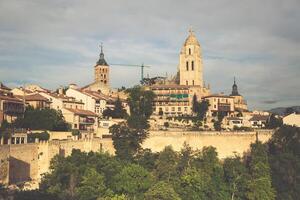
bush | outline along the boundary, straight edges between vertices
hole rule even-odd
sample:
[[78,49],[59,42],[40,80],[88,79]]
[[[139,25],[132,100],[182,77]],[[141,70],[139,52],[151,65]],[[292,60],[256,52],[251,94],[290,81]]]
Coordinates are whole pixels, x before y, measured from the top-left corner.
[[31,133],[27,135],[28,143],[34,143],[36,138],[38,138],[40,142],[41,141],[48,141],[50,137],[49,133],[44,131],[45,132],[35,133]]

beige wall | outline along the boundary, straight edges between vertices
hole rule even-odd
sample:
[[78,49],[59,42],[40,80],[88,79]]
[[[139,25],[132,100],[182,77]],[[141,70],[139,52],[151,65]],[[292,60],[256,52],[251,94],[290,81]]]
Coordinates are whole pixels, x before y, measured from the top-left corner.
[[[151,131],[149,138],[147,138],[143,144],[143,148],[149,148],[153,151],[159,151],[163,150],[165,146],[171,145],[176,151],[180,151],[182,147],[184,142],[186,142],[195,149],[201,149],[205,146],[212,146],[216,148],[218,152],[219,158],[223,159],[229,156],[233,156],[235,151],[236,152],[241,155],[250,148],[250,144],[256,141],[256,133],[254,132],[245,133],[245,132],[240,133],[234,132],[222,132],[222,134],[219,132],[201,132],[202,134],[198,132],[179,132]],[[271,137],[272,133],[270,132],[262,132],[258,134],[258,139],[263,142],[265,142]]]

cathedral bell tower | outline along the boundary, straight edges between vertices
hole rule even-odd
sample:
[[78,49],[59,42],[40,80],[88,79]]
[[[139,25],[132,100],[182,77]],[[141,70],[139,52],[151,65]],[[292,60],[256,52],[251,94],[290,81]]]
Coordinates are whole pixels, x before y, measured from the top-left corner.
[[200,45],[193,31],[189,29],[189,35],[185,41],[180,53],[179,67],[180,85],[197,86],[203,87],[203,68],[202,55]]
[[95,82],[100,83],[105,86],[109,86],[109,66],[105,60],[104,57],[103,48],[102,44],[100,45],[101,49],[100,57],[96,64],[94,68],[95,68]]

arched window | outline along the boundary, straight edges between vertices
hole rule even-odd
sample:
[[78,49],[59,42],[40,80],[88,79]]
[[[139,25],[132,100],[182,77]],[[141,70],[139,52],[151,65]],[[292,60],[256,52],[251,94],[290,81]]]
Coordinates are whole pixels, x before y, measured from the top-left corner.
[[186,80],[186,85],[188,85],[188,80]]
[[195,85],[194,82],[194,80],[192,81],[193,85]]
[[191,64],[192,72],[194,69],[194,61],[192,61]]
[[188,72],[189,68],[189,64],[187,60],[186,62],[186,69]]
[[189,55],[191,55],[191,49],[189,47]]

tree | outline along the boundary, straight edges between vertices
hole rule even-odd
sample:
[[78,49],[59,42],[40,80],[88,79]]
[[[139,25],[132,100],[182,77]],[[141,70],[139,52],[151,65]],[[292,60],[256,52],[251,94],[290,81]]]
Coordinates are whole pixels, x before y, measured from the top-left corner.
[[273,129],[280,127],[283,125],[283,122],[281,118],[277,117],[276,116],[275,114],[271,114],[271,115],[267,121],[266,126],[266,128]]
[[66,122],[63,116],[61,111],[59,111],[52,109],[47,108],[43,109],[33,109],[32,107],[28,107],[25,112],[23,118],[18,118],[15,123],[17,127],[21,128],[25,128],[35,130],[42,130],[63,131],[67,131],[70,129],[70,125]]
[[248,159],[248,164],[250,176],[250,179],[248,180],[246,196],[248,200],[271,200],[275,199],[275,191],[272,187],[271,180],[271,174],[270,167],[268,161],[268,157],[267,152],[265,144],[264,146],[261,142],[257,142],[253,144],[251,144],[251,149],[250,156]]
[[129,126],[132,128],[143,129],[147,129],[149,126],[147,122],[148,118],[152,115],[153,110],[152,106],[155,95],[152,91],[148,90],[144,90],[143,88],[139,86],[135,86],[135,87],[126,90],[129,95],[128,99],[128,103],[130,107],[130,111],[131,115],[129,117],[127,121]]
[[155,164],[159,154],[158,153],[154,153],[150,150],[152,149],[141,149],[136,156],[135,159],[137,163],[146,169],[150,171],[153,171],[155,167]]
[[178,157],[177,153],[173,150],[171,146],[168,146],[164,148],[164,149],[159,155],[155,165],[156,166],[155,170],[155,174],[158,179],[158,180],[162,180],[168,182],[170,182],[171,179],[176,177],[177,175],[177,169]]
[[171,185],[165,182],[161,181],[151,187],[145,194],[145,200],[180,200],[180,198],[178,194],[176,193]]
[[106,196],[108,192],[106,187],[104,183],[104,176],[98,173],[95,169],[91,168],[88,168],[85,172],[84,176],[81,178],[83,179],[80,183],[76,190],[76,196],[77,196],[79,200],[96,200],[97,198]]
[[209,180],[210,180],[210,177],[202,171],[195,168],[188,168],[180,178],[180,183],[178,187],[178,191],[182,199],[189,200],[207,199],[206,194],[207,189]]
[[249,178],[249,175],[246,167],[239,156],[237,156],[230,158],[226,158],[223,165],[224,173],[225,180],[229,186],[231,197],[232,200],[234,199],[241,200],[246,199],[246,196],[245,196],[247,189],[246,185]]
[[271,139],[268,143],[269,155],[269,161],[272,173],[272,183],[277,193],[277,199],[288,200],[297,199],[300,195],[299,186],[300,188],[300,128],[284,125],[277,130],[276,130]]
[[114,107],[113,111],[112,109],[108,108],[103,111],[103,115],[104,117],[121,118],[123,119],[127,117],[127,113],[122,104],[122,102],[119,97],[118,97],[116,101],[113,103]]
[[121,194],[126,194],[130,196],[130,197],[134,199],[142,196],[144,192],[145,192],[150,188],[154,181],[154,180],[151,174],[141,166],[134,164],[129,164],[129,165],[123,168],[121,172],[114,177],[115,186],[115,190]]
[[148,134],[148,131],[143,129],[137,129],[131,128],[124,122],[122,123],[111,126],[109,130],[112,134],[112,136],[113,144],[116,150],[116,156],[122,159],[127,160],[132,160],[133,158],[141,147],[141,143],[145,140]]
[[192,109],[193,113],[197,114],[199,111],[199,102],[198,102],[196,94],[194,94],[192,101]]

